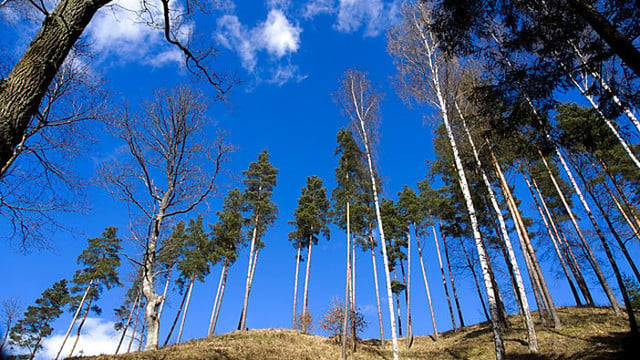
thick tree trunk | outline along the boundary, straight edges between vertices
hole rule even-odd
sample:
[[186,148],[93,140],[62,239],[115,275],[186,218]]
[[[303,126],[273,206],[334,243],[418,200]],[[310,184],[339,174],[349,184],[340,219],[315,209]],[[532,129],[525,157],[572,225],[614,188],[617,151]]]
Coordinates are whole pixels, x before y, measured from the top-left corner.
[[193,287],[195,282],[195,276],[192,275],[187,293],[187,297],[180,326],[179,329],[178,336],[175,344],[179,344],[181,340],[182,332],[183,334],[184,325],[189,306]]
[[[447,263],[448,272],[450,279],[455,302],[459,317],[461,327],[464,327],[465,325],[462,314],[460,305],[459,300],[456,289],[452,270],[451,269],[451,264],[449,256],[448,248],[445,235],[443,233],[443,245],[445,254],[445,258]],[[458,329],[454,329],[454,331],[456,330]]]
[[[439,333],[437,327],[432,301],[430,290],[423,258],[422,247],[420,243],[419,236],[416,229],[415,231],[416,241],[421,268],[423,280],[427,296],[428,304],[431,317],[435,340],[438,341],[439,339]],[[415,223],[413,228],[415,229]]]
[[[571,183],[591,222],[599,237],[603,240],[604,236],[591,211],[590,208],[585,199],[573,176],[572,172],[568,166],[562,154],[556,145],[555,147],[554,145],[556,154],[569,178]],[[620,315],[620,311],[619,304],[600,269],[598,265],[593,269],[596,270],[596,274],[602,285],[616,315]],[[547,162],[541,152],[540,154],[543,161],[549,172],[550,172]],[[591,252],[590,247],[586,246],[584,251]],[[595,263],[595,256],[589,253],[589,257],[594,259]],[[553,179],[555,185],[555,178],[551,178]],[[583,245],[586,244],[586,240],[585,240]]]
[[577,306],[582,307],[582,303],[579,296],[576,288],[573,282],[563,255],[562,254],[558,245],[559,240],[559,236],[555,227],[555,224],[553,229],[543,211],[530,181],[525,173],[522,173],[523,177],[531,194],[539,214],[544,224],[555,251],[564,273]]
[[372,268],[373,272],[374,284],[376,295],[376,299],[378,316],[380,332],[380,342],[381,348],[384,348],[384,330],[382,317],[382,313],[380,299],[378,279],[377,270],[377,263],[375,255],[375,250],[373,244],[373,238],[370,234],[370,249],[372,261]]
[[238,327],[238,330],[246,330],[246,318],[248,303],[249,295],[251,286],[253,263],[254,257],[254,253],[257,249],[256,250],[257,225],[258,219],[256,216],[256,220],[253,227],[250,248],[249,260],[248,265],[246,282],[245,291],[242,310],[240,319]]
[[182,310],[186,301],[188,291],[185,291],[182,298],[180,305],[173,320],[172,325],[163,344],[163,346],[167,346],[168,343],[178,321],[179,317],[182,312]]
[[35,115],[47,89],[72,48],[98,9],[107,4],[111,0],[99,0],[95,1],[81,0],[61,0],[52,13],[46,16],[39,31],[21,58],[6,78],[0,80],[0,168],[4,168],[12,156],[15,148],[21,141],[31,119]]
[[351,254],[350,221],[350,204],[348,200],[346,203],[346,225],[347,229],[346,246],[346,270],[345,293],[343,316],[341,339],[342,343],[342,359],[347,360],[347,334],[349,313],[350,293],[351,271]]
[[[76,310],[68,328],[66,332],[55,359],[56,360],[58,359],[70,334],[83,305],[86,298],[90,290],[95,279],[92,279],[89,283],[84,293]],[[7,330],[7,335],[9,332]]]
[[133,304],[130,312],[125,325],[123,328],[123,332],[116,349],[115,354],[117,355],[125,337],[126,333],[128,329],[135,310],[136,309],[141,296],[140,292],[135,300]]
[[295,270],[294,289],[293,300],[292,323],[292,329],[296,329],[297,311],[297,294],[298,286],[299,270],[300,258],[301,248],[299,242],[297,245],[296,264]]
[[217,324],[218,317],[220,312],[222,302],[225,290],[227,278],[228,276],[229,264],[225,263],[223,271],[222,279],[221,281],[222,283],[219,296],[215,308],[215,313],[210,329],[210,335],[215,333],[215,329]]
[[630,40],[623,35],[587,0],[567,0],[567,4],[581,17],[589,24],[602,40],[606,42],[614,53],[640,78],[640,53]]
[[72,357],[74,351],[76,347],[80,337],[82,328],[91,309],[91,305],[94,299],[94,297],[90,297],[87,303],[86,309],[79,325],[78,325],[75,339],[70,351],[68,357]]
[[145,325],[146,325],[143,321],[138,341],[139,341],[137,350],[139,353],[142,349],[142,346],[145,334]]
[[[302,313],[305,318],[305,322],[308,315],[308,290],[309,286],[310,268],[313,240],[314,239],[309,239],[307,250],[307,261],[305,273],[304,293],[303,296],[303,313]],[[307,328],[307,323],[304,324],[303,333],[307,333],[308,329]]]
[[450,297],[443,264],[438,240],[437,235],[435,228],[435,223],[433,217],[431,215],[433,238],[435,243],[437,255],[441,272],[442,280],[444,289],[451,318],[453,329],[454,331],[458,331],[457,330],[454,313]]

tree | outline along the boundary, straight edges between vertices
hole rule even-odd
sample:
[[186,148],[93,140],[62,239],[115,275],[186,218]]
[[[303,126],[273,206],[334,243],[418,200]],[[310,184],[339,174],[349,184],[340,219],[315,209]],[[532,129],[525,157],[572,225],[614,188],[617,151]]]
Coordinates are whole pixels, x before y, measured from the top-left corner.
[[6,343],[9,338],[10,333],[11,329],[16,321],[18,316],[21,311],[22,306],[19,299],[16,297],[12,297],[2,301],[2,307],[0,311],[0,326],[2,326],[2,333],[3,331],[2,340],[0,343],[0,354],[4,354],[3,350]]
[[[81,330],[92,307],[92,303],[97,300],[104,288],[110,289],[115,286],[121,286],[117,270],[120,264],[121,239],[117,237],[117,227],[108,227],[103,232],[101,237],[89,239],[87,248],[78,256],[77,262],[84,267],[75,273],[72,281],[74,285],[70,290],[75,295],[71,302],[71,309],[75,309],[74,314],[56,357],[56,360],[60,355],[71,331],[81,311],[85,308],[81,321],[77,328],[76,337],[68,356],[71,357],[81,334]],[[94,311],[100,312],[100,308],[94,307]]]
[[[309,276],[312,246],[318,242],[318,237],[321,233],[325,238],[329,239],[329,230],[328,226],[329,218],[329,208],[330,204],[326,194],[326,188],[323,188],[322,179],[314,175],[307,178],[306,186],[302,189],[300,198],[298,200],[298,206],[294,212],[295,219],[292,223],[296,229],[289,233],[289,239],[295,239],[299,247],[306,244],[307,250],[307,262],[305,274],[305,281],[303,297],[303,316],[307,315],[308,299]],[[306,333],[307,329],[301,329]]]
[[53,330],[51,326],[53,321],[59,317],[63,312],[63,307],[67,305],[70,299],[69,292],[67,286],[67,281],[63,279],[57,282],[50,288],[46,290],[42,293],[41,297],[36,300],[35,305],[29,306],[23,316],[12,329],[10,335],[11,343],[26,349],[30,352],[29,358],[30,360],[34,358],[38,350],[42,348],[42,340],[51,334]]
[[[350,328],[345,332],[342,328],[342,324],[345,323],[343,318],[345,312],[344,310],[345,304],[338,300],[333,299],[329,308],[324,315],[320,325],[321,329],[329,333],[331,337],[337,337],[340,342],[343,338],[350,338],[349,334],[359,334],[365,330],[367,326],[366,321],[360,309],[349,312],[349,316],[355,318],[345,322],[351,325],[348,326],[355,326],[355,330]],[[357,339],[353,338],[350,340],[354,341]]]
[[224,200],[222,210],[216,213],[219,219],[212,228],[211,236],[216,248],[216,254],[222,259],[223,265],[221,271],[221,275],[213,307],[209,328],[208,336],[214,333],[225,289],[226,281],[229,267],[236,261],[240,248],[246,241],[245,235],[243,229],[247,222],[242,214],[242,210],[245,206],[244,199],[240,190],[236,188],[229,191]]
[[167,91],[157,91],[154,100],[145,105],[146,116],[131,116],[126,113],[119,119],[115,120],[115,135],[124,141],[128,153],[126,162],[115,161],[105,164],[101,169],[101,180],[114,196],[129,203],[142,217],[144,235],[134,235],[144,252],[143,262],[137,264],[142,267],[142,288],[146,303],[145,314],[147,333],[146,349],[155,349],[158,345],[159,320],[158,310],[163,298],[156,292],[155,283],[158,273],[166,270],[158,270],[158,254],[162,248],[160,241],[165,222],[176,216],[187,214],[216,192],[216,181],[230,148],[221,135],[213,141],[202,136],[209,123],[202,94],[187,87]]
[[[7,165],[27,131],[31,118],[35,116],[45,93],[70,52],[97,11],[106,5],[110,4],[113,0],[99,0],[91,3],[81,0],[60,0],[54,10],[50,11],[44,3],[31,3],[45,17],[39,31],[21,58],[6,77],[0,80],[0,167]],[[186,6],[171,3],[167,0],[154,0],[152,4],[145,4],[141,14],[142,20],[152,28],[162,31],[166,41],[180,50],[184,56],[187,69],[201,76],[215,88],[219,98],[223,97],[228,91],[230,87],[228,79],[224,76],[212,71],[207,63],[213,53],[213,49],[195,49],[180,39],[180,25],[188,23],[185,19],[193,18],[195,12],[208,8],[204,2],[197,1]]]
[[278,211],[277,207],[271,200],[273,189],[277,182],[276,178],[278,171],[269,161],[269,152],[265,149],[258,156],[258,160],[250,164],[248,169],[242,172],[245,176],[243,182],[246,187],[244,194],[244,199],[247,209],[250,214],[249,222],[252,228],[251,233],[251,242],[243,306],[238,328],[240,330],[246,330],[246,317],[248,305],[248,301],[256,265],[259,250],[265,246],[262,237],[270,225],[275,221]]
[[369,174],[378,226],[378,230],[382,246],[384,266],[392,339],[394,360],[398,360],[398,345],[394,315],[394,308],[392,300],[391,281],[388,262],[387,247],[380,212],[380,206],[378,198],[378,190],[375,176],[376,172],[373,164],[374,150],[379,122],[379,107],[381,99],[381,94],[377,92],[366,77],[366,73],[356,70],[349,70],[344,75],[338,97],[345,115],[348,119],[351,127],[356,130],[360,141],[364,148],[363,152],[366,156]]

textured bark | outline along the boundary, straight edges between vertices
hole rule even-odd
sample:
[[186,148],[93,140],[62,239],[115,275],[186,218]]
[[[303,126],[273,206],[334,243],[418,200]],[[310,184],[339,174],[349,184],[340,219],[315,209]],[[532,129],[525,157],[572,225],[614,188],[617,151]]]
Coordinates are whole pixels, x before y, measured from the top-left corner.
[[229,264],[225,263],[224,268],[222,272],[221,287],[219,296],[217,298],[217,302],[215,308],[215,314],[212,322],[210,327],[210,331],[209,335],[214,334],[217,323],[225,290],[227,278],[228,276]]
[[106,4],[111,0],[62,0],[51,14],[46,16],[39,31],[21,58],[6,78],[0,80],[0,168],[4,168],[13,155],[15,147],[20,143],[31,119],[35,115],[47,89],[70,51],[98,9]]
[[379,324],[380,332],[380,342],[381,348],[384,348],[384,329],[383,325],[381,305],[380,300],[378,279],[377,268],[377,263],[375,255],[375,250],[373,244],[373,239],[370,235],[370,249],[372,261],[372,266],[374,282],[375,289],[376,295],[377,308]]
[[294,285],[293,303],[292,318],[292,329],[296,329],[297,307],[297,296],[298,286],[299,270],[300,258],[301,248],[299,243],[297,247],[296,262],[295,272]]
[[446,238],[443,233],[443,245],[445,254],[445,258],[447,263],[448,272],[450,279],[455,302],[459,317],[461,327],[464,327],[465,325],[462,314],[458,296],[457,293],[454,280],[453,273],[451,269],[451,265]]
[[636,75],[640,77],[640,53],[633,43],[618,31],[588,0],[567,0],[567,4],[590,25],[597,34],[608,44],[611,49]]
[[420,243],[419,237],[416,228],[415,233],[416,237],[416,241],[421,268],[423,280],[425,287],[432,324],[434,331],[434,336],[436,341],[440,340],[439,339],[439,331],[438,333],[432,302],[431,294],[423,258],[422,247]]
[[189,306],[192,292],[195,281],[195,277],[193,275],[190,280],[189,287],[187,293],[187,297],[180,326],[179,329],[178,336],[176,341],[176,345],[180,343],[184,327],[184,325]]

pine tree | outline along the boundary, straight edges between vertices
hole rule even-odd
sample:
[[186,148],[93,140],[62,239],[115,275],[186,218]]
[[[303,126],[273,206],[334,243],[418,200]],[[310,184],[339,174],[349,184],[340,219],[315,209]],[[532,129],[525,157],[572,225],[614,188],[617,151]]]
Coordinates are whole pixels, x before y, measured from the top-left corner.
[[64,312],[63,308],[68,304],[71,298],[67,286],[67,281],[63,279],[57,282],[50,288],[44,291],[41,296],[35,301],[35,305],[29,306],[23,316],[12,329],[10,335],[11,343],[20,347],[26,349],[30,352],[29,357],[30,360],[34,358],[38,350],[42,348],[42,340],[51,334],[53,330],[52,325],[53,321],[59,317]]
[[259,250],[265,246],[262,240],[264,234],[270,225],[275,221],[278,211],[277,207],[271,200],[273,188],[276,184],[276,178],[278,171],[269,161],[269,152],[265,149],[260,153],[256,162],[252,162],[247,170],[243,171],[245,178],[243,181],[246,187],[244,194],[244,200],[248,211],[250,215],[249,219],[249,223],[251,227],[251,238],[249,258],[243,305],[238,327],[238,330],[245,330],[249,296],[255,271]]

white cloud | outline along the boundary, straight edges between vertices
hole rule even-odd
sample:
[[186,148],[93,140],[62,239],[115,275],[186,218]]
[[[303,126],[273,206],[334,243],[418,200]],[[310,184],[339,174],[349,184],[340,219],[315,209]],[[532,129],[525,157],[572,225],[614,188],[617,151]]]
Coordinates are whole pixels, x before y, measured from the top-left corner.
[[[111,55],[115,56],[122,62],[136,61],[149,64],[153,66],[161,66],[169,62],[183,63],[181,52],[166,42],[161,31],[156,27],[148,25],[152,19],[158,21],[163,18],[161,8],[154,7],[153,3],[147,3],[148,12],[143,11],[142,4],[139,0],[115,0],[112,5],[99,11],[91,22],[87,30],[87,36],[97,53],[104,57]],[[193,29],[193,24],[181,24],[174,20],[174,28],[179,30],[177,36],[182,42],[189,38]],[[171,7],[175,14],[180,13],[180,8],[175,6],[173,1]]]
[[335,14],[336,18],[334,28],[340,32],[351,33],[364,29],[364,36],[377,36],[390,26],[397,22],[401,0],[384,1],[379,0],[310,0],[304,7],[302,16],[306,19],[310,19],[321,14]]
[[[116,332],[113,327],[114,323],[110,321],[105,321],[99,318],[92,318],[87,318],[83,327],[81,335],[74,351],[74,355],[89,355],[114,354],[121,336],[122,332]],[[55,358],[64,337],[63,333],[47,337],[43,342],[43,350],[38,354],[38,358],[43,359],[51,359]],[[75,340],[75,336],[71,336],[66,342],[62,353],[63,357],[67,356]],[[120,352],[126,351],[132,332],[128,331],[122,346]],[[137,344],[134,339],[134,345],[137,346]]]
[[[242,66],[258,80],[266,78],[265,82],[281,85],[291,80],[300,81],[306,77],[299,75],[298,67],[289,63],[290,57],[300,49],[302,28],[292,23],[280,8],[271,8],[265,21],[258,23],[255,27],[250,28],[240,22],[239,18],[235,15],[225,15],[217,20],[217,30],[214,36],[217,42],[221,45],[236,52],[240,58]],[[273,1],[271,6],[288,6],[288,1]],[[262,65],[258,66],[259,60]]]
[[303,17],[306,19],[310,19],[318,15],[323,14],[333,14],[336,10],[336,4],[335,0],[312,0],[305,5],[303,11]]

